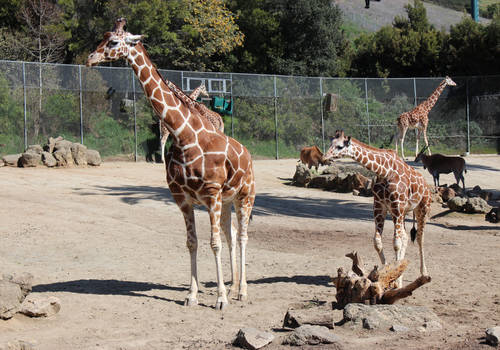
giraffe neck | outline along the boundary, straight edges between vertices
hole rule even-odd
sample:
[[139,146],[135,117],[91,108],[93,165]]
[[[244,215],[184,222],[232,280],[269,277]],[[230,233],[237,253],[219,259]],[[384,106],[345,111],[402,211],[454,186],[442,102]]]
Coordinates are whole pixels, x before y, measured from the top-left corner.
[[202,87],[200,86],[195,89],[194,89],[190,95],[190,96],[193,100],[197,100],[197,99],[201,93],[202,89]]
[[424,103],[427,108],[428,111],[435,105],[439,97],[443,91],[446,86],[446,80],[443,80],[430,96],[428,98]]
[[396,155],[388,150],[382,150],[367,145],[356,139],[351,139],[351,150],[349,156],[371,171],[382,177],[388,177],[391,173]]
[[188,124],[192,124],[194,119],[199,119],[199,114],[194,110],[196,109],[195,102],[187,96],[174,84],[167,80],[162,78],[159,72],[148,56],[142,44],[138,43],[128,54],[127,59],[141,84],[141,85],[155,112],[164,124],[174,139],[174,143],[181,144],[191,144],[196,137],[195,132],[196,128],[190,128],[184,127]]

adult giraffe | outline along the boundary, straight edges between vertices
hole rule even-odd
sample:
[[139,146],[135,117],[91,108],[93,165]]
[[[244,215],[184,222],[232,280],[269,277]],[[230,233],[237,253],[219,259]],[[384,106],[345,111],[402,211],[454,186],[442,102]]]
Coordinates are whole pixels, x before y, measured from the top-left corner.
[[398,141],[401,145],[401,156],[404,160],[404,141],[405,135],[408,129],[417,129],[416,140],[416,147],[415,156],[418,156],[418,146],[420,135],[423,133],[424,140],[430,155],[431,153],[428,143],[427,135],[428,115],[430,111],[436,103],[439,97],[447,85],[456,86],[456,83],[451,78],[447,76],[427,99],[410,111],[402,113],[397,120],[398,136],[396,139],[396,153],[398,153]]
[[[159,126],[160,136],[161,159],[164,164],[165,160],[165,156],[164,158],[165,150],[165,145],[167,140],[170,133],[169,134],[168,128],[166,124],[160,120]],[[193,90],[189,96],[191,99],[196,100],[199,96],[200,94],[208,97],[209,96],[204,83],[197,87],[197,88]],[[213,123],[215,122],[209,118],[209,120]],[[216,126],[217,128],[217,124],[213,124]]]
[[[374,212],[375,226],[374,245],[382,263],[386,264],[381,237],[387,212],[391,214],[394,224],[394,235],[393,244],[397,260],[404,259],[408,239],[405,229],[405,217],[406,213],[413,210],[417,220],[417,232],[413,227],[411,231],[412,241],[416,238],[419,246],[420,260],[420,271],[422,275],[427,275],[427,269],[425,264],[423,244],[423,232],[427,218],[430,212],[431,196],[429,188],[421,174],[407,164],[392,150],[378,149],[367,145],[353,138],[345,136],[343,130],[337,130],[325,157],[326,159],[344,157],[350,157],[378,175],[373,187],[374,199]],[[397,281],[397,286],[402,287],[402,276]]]
[[[191,279],[189,292],[184,305],[197,305],[198,282],[197,269],[197,239],[193,206],[199,204],[206,206],[209,214],[211,227],[211,247],[215,256],[217,276],[218,294],[215,309],[223,309],[228,303],[222,272],[220,230],[224,232],[229,246],[232,275],[231,293],[238,292],[238,300],[247,299],[247,288],[245,264],[248,224],[255,197],[254,173],[250,154],[246,148],[238,142],[222,133],[200,114],[197,104],[172,83],[163,79],[149,58],[141,42],[142,36],[130,34],[123,29],[126,23],[125,19],[121,18],[116,21],[113,31],[104,34],[104,38],[95,51],[88,56],[87,66],[97,65],[101,62],[118,60],[123,57],[128,61],[139,80],[156,114],[167,126],[174,139],[166,158],[167,181],[173,197],[184,217],[187,230],[187,246],[190,252],[191,268]],[[239,281],[236,267],[235,242],[236,238],[231,229],[231,208],[234,204],[238,223],[238,240],[240,248],[240,258]]]

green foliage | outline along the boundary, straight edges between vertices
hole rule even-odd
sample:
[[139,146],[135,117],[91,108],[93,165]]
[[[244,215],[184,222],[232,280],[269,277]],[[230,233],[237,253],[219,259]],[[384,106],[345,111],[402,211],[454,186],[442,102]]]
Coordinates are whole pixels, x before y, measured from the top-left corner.
[[23,136],[24,124],[22,99],[17,96],[17,91],[11,88],[8,81],[3,73],[0,73],[0,142],[3,146],[0,149],[0,154],[18,153],[23,150],[24,146],[24,134]]
[[492,19],[500,16],[500,3],[492,3],[487,6],[486,9],[480,8],[480,15],[484,17]]

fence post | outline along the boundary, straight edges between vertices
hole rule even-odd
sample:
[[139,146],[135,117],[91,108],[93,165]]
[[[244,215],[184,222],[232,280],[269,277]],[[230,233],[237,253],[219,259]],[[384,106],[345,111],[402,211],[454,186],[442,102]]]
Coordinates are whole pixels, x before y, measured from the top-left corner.
[[134,122],[134,140],[135,146],[134,157],[136,163],[138,159],[137,148],[137,130],[136,111],[136,95],[135,80],[135,76],[133,72],[131,74],[132,78],[133,98],[133,102]]
[[466,150],[468,156],[470,153],[470,114],[469,95],[469,91],[468,80],[466,77],[466,108],[467,128],[467,148]]
[[367,82],[367,78],[365,78],[365,100],[366,108],[367,120],[368,138],[368,144],[371,145],[370,126],[370,119],[368,101],[368,95]]
[[414,92],[414,106],[417,107],[417,99],[416,84],[416,79],[414,76],[413,80]]
[[276,80],[276,76],[274,76],[274,106],[275,126],[275,130],[276,154],[277,155],[275,157],[277,161],[279,159],[279,155],[278,136],[278,129],[277,110],[277,91]]
[[231,84],[231,97],[230,95],[232,106],[233,111],[231,114],[231,137],[234,138],[234,122],[233,118],[235,110],[234,105],[234,100],[232,88],[233,82],[233,75],[231,72],[230,76]]
[[26,80],[25,67],[25,63],[24,61],[22,65],[23,77],[23,96],[24,100],[23,104],[24,110],[24,139],[25,149],[27,149],[27,111],[26,92]]
[[321,120],[322,140],[322,149],[325,154],[325,138],[324,123],[324,119],[323,100],[323,96],[322,81],[322,77],[319,78],[320,90],[320,100],[319,98],[320,104]]
[[82,82],[81,65],[79,65],[79,90],[80,118],[80,128],[81,144],[83,144],[83,113],[82,94]]

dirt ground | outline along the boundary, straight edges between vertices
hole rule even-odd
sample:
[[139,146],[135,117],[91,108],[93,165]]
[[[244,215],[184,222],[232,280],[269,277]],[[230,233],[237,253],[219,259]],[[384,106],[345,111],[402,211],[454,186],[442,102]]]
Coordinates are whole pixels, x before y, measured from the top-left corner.
[[[95,168],[50,169],[46,168],[0,168],[0,274],[29,272],[34,275],[33,293],[59,297],[62,307],[57,315],[44,319],[33,319],[19,314],[7,321],[0,321],[0,348],[8,342],[22,340],[34,343],[37,349],[227,349],[241,327],[253,327],[273,332],[277,339],[268,349],[285,349],[278,340],[286,334],[281,329],[284,316],[290,304],[335,301],[335,289],[329,280],[339,266],[350,267],[350,260],[343,255],[355,249],[361,253],[368,267],[379,263],[373,244],[372,198],[294,187],[287,184],[295,171],[296,160],[259,160],[254,162],[258,193],[250,227],[247,260],[249,302],[244,303],[231,299],[228,307],[222,313],[213,308],[216,298],[216,278],[214,258],[209,245],[208,215],[203,209],[196,212],[199,247],[198,257],[201,288],[198,306],[184,307],[183,302],[188,290],[190,267],[183,219],[166,186],[164,168],[161,164],[116,162],[106,162]],[[428,306],[441,318],[444,327],[442,331],[402,333],[357,331],[337,327],[332,331],[341,337],[345,349],[487,349],[482,340],[486,328],[500,324],[500,224],[486,223],[484,216],[451,213],[434,202],[431,217],[425,231],[425,248],[431,281],[401,303]],[[500,195],[500,156],[468,156],[467,188],[477,185],[495,192],[497,206]],[[403,282],[410,282],[418,276],[418,249],[410,242],[406,256],[411,261]],[[394,259],[392,247],[392,221],[387,220],[383,239],[387,258]],[[228,254],[225,248],[223,257],[225,281],[229,280]],[[441,181],[451,183],[453,175],[442,175]],[[335,311],[336,319],[341,320],[341,311]],[[431,183],[432,177],[425,171],[425,178]]]

